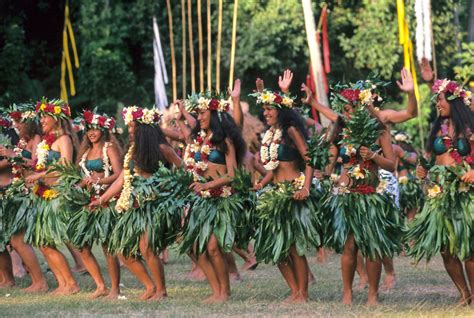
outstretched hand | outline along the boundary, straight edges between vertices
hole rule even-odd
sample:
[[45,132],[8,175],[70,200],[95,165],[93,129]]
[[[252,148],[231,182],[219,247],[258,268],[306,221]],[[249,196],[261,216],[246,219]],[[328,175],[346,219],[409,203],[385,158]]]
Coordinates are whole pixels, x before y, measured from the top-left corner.
[[310,88],[303,83],[301,85],[301,91],[304,91],[306,94],[306,96],[301,99],[302,103],[305,104],[311,104],[311,101],[313,97],[313,94]]
[[257,91],[261,93],[262,91],[263,93],[264,87],[264,82],[261,78],[257,78],[256,81],[256,87]]
[[427,60],[424,56],[419,64],[422,79],[426,82],[430,82],[433,81],[434,77],[434,74],[430,64],[428,60]]
[[229,86],[228,91],[229,96],[233,99],[238,98],[240,98],[241,90],[241,83],[240,79],[236,79],[234,83],[233,89],[231,90]]
[[293,74],[291,70],[287,69],[286,69],[283,74],[283,78],[282,76],[279,76],[278,84],[280,88],[280,90],[284,93],[289,93],[289,89],[291,85],[293,77]]
[[397,81],[397,84],[401,91],[409,93],[414,91],[414,83],[413,78],[411,74],[406,68],[402,68],[401,73],[400,71],[401,77],[401,82]]

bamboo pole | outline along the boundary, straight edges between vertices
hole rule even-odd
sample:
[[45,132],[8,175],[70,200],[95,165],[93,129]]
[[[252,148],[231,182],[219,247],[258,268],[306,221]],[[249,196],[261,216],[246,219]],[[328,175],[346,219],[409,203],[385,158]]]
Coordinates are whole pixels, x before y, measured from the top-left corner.
[[185,0],[181,0],[181,6],[182,28],[182,89],[182,93],[183,99],[186,99],[186,73],[187,75],[186,68],[186,53],[187,55],[186,46],[186,15]]
[[230,64],[229,81],[228,86],[231,90],[233,88],[234,70],[235,61],[236,39],[237,26],[238,4],[238,0],[234,0],[233,22],[232,27],[232,36],[231,49]]
[[202,14],[201,4],[201,0],[198,0],[197,3],[198,26],[198,35],[199,57],[199,74],[200,84],[199,82],[200,91],[203,92],[204,90],[204,75],[203,54],[203,44],[202,19],[201,12]]
[[207,0],[207,51],[208,49],[207,56],[207,90],[210,91],[212,90],[212,47],[211,42],[212,44],[211,23],[211,0]]
[[176,72],[176,64],[175,53],[174,44],[173,23],[172,12],[171,7],[170,0],[166,0],[168,16],[169,27],[169,31],[170,45],[171,52],[172,72],[172,91],[173,100],[174,102],[177,98],[177,93]]
[[219,94],[220,90],[220,59],[221,43],[222,23],[222,11],[223,1],[219,0],[218,15],[218,28],[217,39],[216,60],[216,90]]
[[188,25],[189,45],[190,58],[191,70],[191,89],[192,93],[196,93],[195,74],[195,70],[194,49],[193,42],[192,21],[192,11],[191,0],[187,0],[188,8]]

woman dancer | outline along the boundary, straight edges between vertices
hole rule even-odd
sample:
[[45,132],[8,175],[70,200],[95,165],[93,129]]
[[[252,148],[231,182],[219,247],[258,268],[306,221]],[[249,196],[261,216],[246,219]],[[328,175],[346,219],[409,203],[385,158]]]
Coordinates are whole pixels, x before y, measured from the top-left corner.
[[39,247],[55,276],[58,286],[53,293],[61,295],[73,294],[80,291],[65,257],[56,247],[67,241],[66,231],[68,215],[63,204],[61,196],[55,188],[58,175],[49,169],[53,163],[64,165],[72,162],[74,150],[78,143],[76,135],[73,133],[70,121],[70,107],[61,100],[48,101],[44,98],[36,104],[36,112],[40,117],[43,134],[42,140],[36,148],[36,154],[35,173],[25,178],[27,185],[33,185],[32,192],[33,200],[37,210],[34,230],[25,232],[25,241]]
[[[422,209],[408,225],[408,230],[406,234],[406,241],[410,243],[408,247],[410,255],[417,261],[424,257],[428,260],[437,253],[441,253],[446,270],[460,292],[462,305],[472,303],[472,296],[474,292],[474,232],[472,227],[474,218],[474,190],[469,178],[474,162],[474,115],[469,109],[472,99],[471,92],[464,89],[456,82],[445,79],[435,81],[432,89],[436,97],[436,102],[439,115],[435,121],[428,139],[427,148],[427,156],[434,160],[434,164],[430,169],[429,162],[417,167],[417,177],[424,179],[427,195]],[[464,274],[464,269],[467,277],[467,282]]]

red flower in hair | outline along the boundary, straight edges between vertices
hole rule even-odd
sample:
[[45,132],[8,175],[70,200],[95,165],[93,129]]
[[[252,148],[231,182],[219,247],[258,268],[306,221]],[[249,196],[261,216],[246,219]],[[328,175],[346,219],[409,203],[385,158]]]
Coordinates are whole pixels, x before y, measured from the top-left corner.
[[40,109],[41,103],[42,102],[37,102],[35,109],[35,113],[36,111],[38,113]]
[[15,112],[11,112],[10,115],[11,118],[16,121],[20,121],[22,117],[22,113],[18,111],[13,111]]
[[456,92],[455,91],[458,87],[457,83],[453,81],[451,81],[447,84],[446,89],[446,91],[452,93]]
[[105,126],[106,118],[103,116],[99,116],[98,121],[99,126],[103,127]]
[[108,129],[109,127],[109,129],[114,127],[115,125],[115,119],[114,118],[110,118],[109,125]]
[[358,101],[360,93],[360,90],[356,89],[345,89],[340,92],[340,95],[346,99],[350,102],[354,102]]
[[212,98],[209,103],[209,110],[213,111],[217,111],[219,107],[219,101],[217,99],[213,98]]
[[88,124],[92,123],[93,117],[94,116],[92,112],[88,110],[85,110],[83,114],[83,116],[85,120],[86,123]]
[[133,119],[134,120],[136,120],[142,117],[143,115],[143,110],[140,108],[137,109],[137,110],[132,113]]
[[50,104],[46,104],[45,109],[46,112],[54,112],[54,105]]
[[64,105],[62,108],[63,113],[67,116],[71,116],[70,108],[69,105]]
[[274,94],[274,102],[278,104],[280,104],[282,101],[283,100],[281,96],[277,94]]

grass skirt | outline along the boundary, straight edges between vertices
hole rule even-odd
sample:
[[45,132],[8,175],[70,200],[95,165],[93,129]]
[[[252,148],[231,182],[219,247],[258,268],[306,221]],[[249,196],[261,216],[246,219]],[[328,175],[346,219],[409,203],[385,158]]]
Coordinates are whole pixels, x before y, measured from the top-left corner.
[[288,259],[291,246],[296,246],[297,254],[303,256],[309,248],[322,246],[322,241],[321,235],[323,227],[321,215],[318,204],[321,193],[311,188],[310,195],[305,201],[297,201],[293,199],[294,189],[290,183],[286,182],[272,187],[266,187],[258,197],[256,214],[258,227],[255,236],[255,253],[258,261],[277,263],[285,261]]
[[423,193],[420,186],[416,181],[413,176],[410,175],[407,180],[399,182],[400,194],[400,207],[402,211],[410,211],[414,209],[422,206],[423,200]]
[[0,189],[0,200],[1,198],[0,207],[0,252],[4,252],[6,250],[6,246],[8,243],[10,239],[10,231],[9,222],[10,224],[9,215],[9,210],[7,210],[7,199],[3,189]]
[[372,259],[387,257],[392,257],[400,251],[401,239],[401,230],[399,212],[393,201],[388,195],[376,193],[368,194],[362,194],[350,192],[340,193],[339,188],[335,187],[332,193],[329,193],[325,201],[325,212],[329,214],[324,218],[327,220],[325,232],[325,245],[332,248],[338,252],[342,252],[347,239],[351,233],[354,237],[356,245],[364,257],[368,257]]
[[192,175],[188,174],[181,169],[175,170],[171,170],[163,166],[149,178],[135,177],[133,183],[133,207],[119,216],[111,236],[108,246],[111,253],[121,253],[127,257],[139,255],[140,240],[145,233],[147,235],[148,247],[156,252],[164,250],[165,248],[175,242],[180,231],[184,208],[187,203],[187,197],[190,193],[187,186],[192,179]]
[[416,262],[424,258],[428,261],[434,256],[445,249],[460,260],[465,260],[474,255],[474,187],[461,182],[458,177],[463,174],[446,167],[436,166],[430,170],[430,177],[440,183],[433,182],[427,186],[428,194],[422,209],[407,226],[405,237],[406,247],[410,256],[414,257]]

